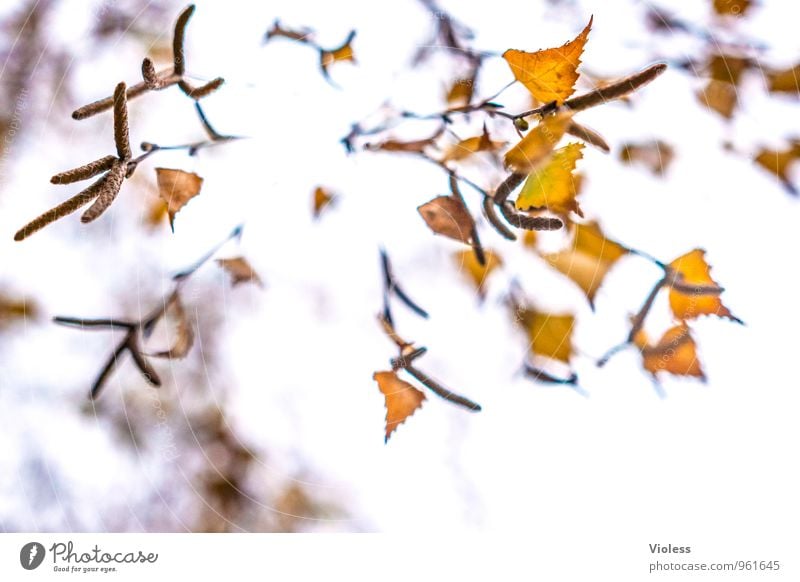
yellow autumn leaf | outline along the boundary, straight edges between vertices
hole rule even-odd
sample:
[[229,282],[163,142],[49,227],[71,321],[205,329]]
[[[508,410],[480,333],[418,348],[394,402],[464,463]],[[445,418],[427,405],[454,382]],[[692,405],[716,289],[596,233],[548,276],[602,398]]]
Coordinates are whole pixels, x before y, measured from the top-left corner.
[[524,246],[534,250],[537,247],[538,237],[537,231],[529,230],[525,230],[522,238],[522,242]]
[[715,315],[728,318],[740,322],[721,301],[720,297],[721,287],[710,277],[710,267],[705,260],[705,251],[701,249],[695,249],[670,262],[669,267],[674,273],[679,274],[680,282],[689,287],[693,287],[700,291],[705,288],[718,289],[718,292],[692,294],[680,292],[671,286],[669,293],[669,303],[675,317],[681,320],[694,319],[701,315]]
[[513,49],[506,50],[503,57],[509,65],[516,79],[524,85],[539,102],[546,103],[554,101],[560,104],[574,92],[574,86],[578,78],[577,68],[592,25],[593,17],[584,29],[576,38],[560,47],[537,51],[532,53]]
[[572,114],[568,112],[563,112],[545,118],[525,135],[522,140],[507,152],[505,156],[505,165],[509,170],[519,173],[527,173],[548,156],[563,136],[571,122]]
[[485,258],[485,265],[481,265],[478,261],[473,251],[470,249],[456,253],[455,258],[459,267],[467,276],[474,285],[480,296],[483,297],[485,293],[485,283],[489,275],[498,267],[502,265],[502,259],[495,253],[489,250],[484,250]]
[[474,76],[463,78],[459,78],[455,79],[446,94],[446,102],[452,106],[461,106],[466,105],[471,102],[475,87],[475,80]]
[[566,215],[571,211],[583,217],[582,212],[577,202],[576,197],[579,192],[580,180],[573,174],[577,161],[582,158],[582,152],[584,145],[580,143],[571,143],[556,151],[544,167],[535,171],[528,176],[516,200],[516,206],[518,210],[546,209],[557,214]]
[[533,354],[550,358],[568,363],[572,354],[573,348],[571,339],[575,320],[574,315],[556,315],[542,312],[526,307],[518,307],[516,316],[519,323],[528,334],[531,350]]
[[585,293],[591,306],[594,307],[594,298],[606,275],[613,265],[623,256],[629,252],[626,248],[614,241],[607,239],[597,223],[592,222],[585,224],[576,224],[571,248],[555,253],[543,255],[544,259],[554,268],[575,282]]
[[641,351],[644,368],[655,376],[658,372],[663,371],[676,375],[696,377],[702,379],[706,379],[701,364],[697,356],[697,347],[687,325],[684,323],[668,329],[656,344],[650,344],[645,332],[640,330],[634,338],[634,343]]

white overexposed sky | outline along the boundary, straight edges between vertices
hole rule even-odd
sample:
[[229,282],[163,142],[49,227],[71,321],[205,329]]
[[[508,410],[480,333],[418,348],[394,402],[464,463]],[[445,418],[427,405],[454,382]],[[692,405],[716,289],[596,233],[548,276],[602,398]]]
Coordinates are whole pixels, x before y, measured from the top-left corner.
[[[520,244],[509,243],[482,224],[483,244],[501,253],[506,264],[490,281],[482,304],[451,258],[460,245],[430,234],[415,208],[448,188],[445,175],[423,160],[366,152],[347,156],[338,140],[388,99],[405,109],[427,113],[442,109],[447,60],[414,71],[408,64],[416,48],[429,37],[430,18],[416,2],[199,2],[187,36],[188,68],[198,78],[226,77],[225,87],[202,103],[217,130],[251,137],[188,157],[184,152],[160,152],[136,171],[152,179],[156,165],[194,171],[204,177],[203,193],[178,214],[175,231],[141,235],[146,206],[131,182],[101,220],[83,227],[75,214],[18,244],[11,237],[22,223],[77,190],[49,185],[48,176],[106,154],[112,146],[110,114],[74,123],[68,111],[138,78],[143,46],[126,37],[97,52],[88,39],[84,2],[64,2],[52,26],[52,42],[71,47],[74,102],[37,113],[16,150],[0,199],[0,273],[4,287],[35,297],[44,315],[5,334],[0,359],[0,418],[5,444],[0,449],[0,521],[26,529],[63,529],[65,512],[78,529],[111,528],[111,515],[175,478],[173,467],[150,453],[121,450],[107,427],[80,414],[89,384],[115,341],[108,333],[86,334],[47,323],[52,315],[98,316],[145,313],[169,286],[169,274],[192,261],[242,221],[246,224],[241,249],[264,279],[267,288],[229,288],[223,275],[208,267],[190,300],[199,306],[214,300],[224,318],[215,348],[226,363],[229,415],[242,439],[273,451],[260,461],[264,475],[288,476],[298,463],[314,468],[312,490],[340,501],[351,513],[344,521],[310,523],[308,529],[327,531],[521,531],[542,542],[602,539],[609,529],[636,533],[636,543],[718,535],[724,540],[795,526],[800,515],[796,463],[798,384],[796,373],[798,202],[748,159],[761,143],[776,146],[800,131],[796,100],[769,95],[756,72],[743,79],[737,116],[730,124],[698,105],[694,93],[704,81],[673,68],[635,97],[633,108],[616,102],[581,114],[578,119],[602,133],[613,147],[609,156],[587,146],[579,168],[587,175],[581,206],[612,238],[668,261],[696,247],[705,247],[714,278],[726,288],[723,301],[747,326],[709,317],[692,324],[708,383],[663,377],[667,398],[659,400],[634,351],[622,352],[601,370],[593,361],[626,335],[628,316],[638,309],[660,272],[640,257],[625,257],[611,270],[591,312],[579,290]],[[595,15],[583,66],[604,77],[627,74],[662,58],[700,57],[701,44],[683,37],[658,37],[643,27],[643,1],[549,3],[497,0],[489,3],[442,2],[453,15],[476,31],[475,47],[498,52],[511,48],[531,50],[564,44]],[[395,354],[374,319],[382,304],[378,247],[387,248],[401,284],[432,316],[422,321],[399,305],[393,310],[400,334],[430,348],[420,367],[483,405],[481,414],[468,414],[433,396],[383,445],[383,399],[371,377]],[[526,348],[525,337],[514,327],[502,297],[513,279],[544,309],[577,313],[575,370],[587,395],[526,380],[518,373]],[[181,143],[201,136],[190,103],[176,88],[138,98],[130,104],[132,142]],[[787,67],[800,57],[797,3],[763,1],[731,32],[767,42],[764,62]],[[288,26],[312,26],[321,45],[334,47],[355,27],[357,67],[346,63],[331,68],[338,90],[321,78],[313,49],[280,39],[263,47],[262,36],[277,16]],[[620,143],[658,138],[676,146],[676,157],[664,180],[618,162]],[[197,390],[215,390],[180,369],[200,361],[197,351],[187,361],[162,364],[167,390],[189,400]],[[105,388],[109,406],[124,406],[119,390],[147,389],[126,363]],[[488,97],[512,79],[502,59],[487,60],[478,91]],[[310,214],[311,191],[323,184],[340,194],[338,204],[315,223]],[[668,3],[675,14],[700,26],[710,25],[709,2]],[[55,501],[46,514],[31,504],[36,486]],[[653,309],[653,334],[669,324],[663,300]],[[38,458],[51,482],[34,484],[29,463]],[[524,93],[512,88],[497,100],[524,108]],[[479,198],[465,187],[467,202],[477,213]],[[135,288],[138,304],[119,305]],[[728,139],[739,154],[722,149]]]

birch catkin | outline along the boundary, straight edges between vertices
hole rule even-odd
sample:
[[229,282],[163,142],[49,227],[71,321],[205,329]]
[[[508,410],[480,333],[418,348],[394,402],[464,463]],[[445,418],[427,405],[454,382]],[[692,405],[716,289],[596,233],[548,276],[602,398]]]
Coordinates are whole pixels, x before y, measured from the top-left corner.
[[92,205],[84,213],[81,217],[81,223],[87,223],[92,221],[97,218],[113,203],[121,188],[125,176],[127,165],[123,162],[118,160],[106,176],[104,182],[96,199]]
[[117,158],[114,156],[109,155],[80,167],[62,172],[53,176],[50,180],[52,184],[67,184],[88,179],[93,177],[102,172],[109,170],[113,165]]

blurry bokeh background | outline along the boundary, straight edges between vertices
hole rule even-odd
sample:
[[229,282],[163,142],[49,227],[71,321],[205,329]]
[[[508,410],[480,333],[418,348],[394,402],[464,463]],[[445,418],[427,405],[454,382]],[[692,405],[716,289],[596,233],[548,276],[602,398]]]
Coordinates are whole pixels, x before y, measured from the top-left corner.
[[[202,104],[217,130],[249,138],[200,151],[159,152],[142,165],[106,215],[87,226],[71,215],[19,244],[11,240],[19,226],[78,190],[49,185],[49,176],[111,152],[111,114],[74,122],[70,111],[139,78],[143,55],[168,64],[172,30],[181,2],[28,0],[4,3],[0,13],[0,468],[0,527],[4,531],[492,531],[532,527],[557,533],[620,519],[631,528],[677,528],[688,519],[726,520],[735,506],[740,527],[797,518],[798,507],[785,507],[800,483],[787,457],[798,437],[796,364],[798,201],[778,179],[752,160],[762,148],[783,149],[800,134],[797,92],[770,92],[763,70],[789,69],[800,61],[799,4],[776,1],[752,2],[742,17],[718,15],[709,2],[653,3],[637,0],[442,2],[442,7],[474,31],[473,47],[493,52],[560,46],[595,18],[582,69],[598,78],[617,78],[657,61],[670,63],[669,71],[626,103],[614,103],[583,113],[580,121],[602,132],[613,148],[608,156],[588,147],[579,166],[585,177],[581,206],[611,237],[667,261],[703,246],[728,306],[747,326],[712,317],[699,320],[693,328],[708,382],[666,376],[660,399],[633,349],[598,370],[595,359],[626,336],[629,321],[660,273],[639,257],[624,257],[607,277],[592,312],[579,289],[520,243],[509,243],[481,225],[484,244],[505,257],[481,302],[453,257],[460,245],[429,233],[415,207],[447,191],[446,175],[418,158],[361,152],[348,156],[339,139],[384,104],[419,112],[441,111],[453,61],[441,54],[413,67],[413,54],[430,38],[436,19],[420,2],[200,2],[187,32],[187,70],[197,80],[225,76],[226,85]],[[155,363],[166,385],[151,389],[126,359],[95,402],[88,401],[87,390],[120,337],[55,326],[52,316],[141,318],[171,289],[171,275],[194,261],[242,222],[244,237],[221,248],[219,257],[245,254],[266,284],[231,287],[225,273],[209,264],[192,278],[184,294],[199,338],[187,359]],[[371,377],[396,353],[374,320],[381,307],[380,246],[387,248],[404,288],[432,314],[428,321],[397,308],[397,330],[429,348],[425,370],[484,405],[481,414],[466,413],[433,397],[384,444],[384,401]],[[576,314],[574,367],[581,389],[537,383],[519,373],[528,340],[514,324],[504,298],[513,280],[544,310]],[[180,144],[204,138],[189,100],[174,87],[130,102],[131,143]],[[153,223],[156,166],[195,171],[204,178],[203,193],[179,212],[173,233],[165,219]],[[326,82],[311,48],[287,41],[262,42],[276,17],[288,26],[313,28],[322,46],[336,46],[354,29],[357,64],[337,63]],[[744,55],[753,62],[735,86],[736,109],[727,117],[701,103],[713,54]],[[621,144],[661,139],[675,155],[663,175],[620,161]],[[488,58],[476,94],[487,98],[513,79],[501,58]],[[318,221],[311,216],[312,191],[322,184],[339,195]],[[526,108],[526,94],[512,87],[500,100],[512,112]],[[651,321],[657,335],[671,320],[660,302]],[[653,20],[659,7],[674,20]],[[425,137],[420,128],[402,137]]]

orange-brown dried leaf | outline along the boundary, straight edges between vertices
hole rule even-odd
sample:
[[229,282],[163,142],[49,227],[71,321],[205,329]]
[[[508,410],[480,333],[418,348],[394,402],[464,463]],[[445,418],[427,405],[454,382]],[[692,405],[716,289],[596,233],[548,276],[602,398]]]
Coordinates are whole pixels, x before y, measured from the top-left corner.
[[751,5],[751,0],[713,0],[713,7],[715,12],[720,15],[739,16],[743,16]]
[[194,330],[178,293],[177,292],[172,294],[164,310],[162,317],[169,321],[174,321],[174,332],[172,336],[171,345],[167,350],[157,352],[149,355],[153,357],[172,359],[180,359],[185,357],[189,353],[194,341]]
[[156,227],[161,224],[168,216],[168,204],[163,199],[159,198],[151,203],[147,211],[145,221],[148,226],[152,227]]
[[242,283],[251,282],[263,287],[263,283],[259,276],[250,264],[245,258],[241,257],[217,259],[216,262],[230,275],[232,287]]
[[555,151],[545,166],[536,170],[528,176],[515,202],[517,209],[521,210],[540,209],[546,209],[553,213],[565,216],[570,212],[574,212],[582,217],[582,212],[576,198],[580,191],[581,179],[573,174],[578,160],[583,157],[582,151],[584,146],[582,143],[571,143],[566,146]]
[[556,315],[539,311],[525,307],[518,307],[516,313],[517,321],[528,334],[531,352],[536,355],[541,356],[568,363],[573,353],[572,336],[575,320],[574,315]]
[[385,399],[386,413],[385,442],[388,442],[391,435],[397,428],[401,424],[419,408],[425,399],[425,394],[408,383],[398,378],[395,372],[390,371],[374,372],[373,377]]
[[442,160],[444,162],[462,160],[477,153],[487,151],[497,151],[505,145],[505,142],[497,141],[493,141],[489,135],[486,126],[484,126],[482,134],[479,136],[470,137],[460,141],[447,149]]
[[440,196],[418,207],[419,213],[433,232],[467,244],[473,244],[472,236],[475,226],[474,220],[460,199],[453,196]]
[[314,219],[318,219],[324,210],[335,203],[337,196],[333,192],[323,187],[319,186],[315,188],[313,195],[313,206],[312,210]]
[[285,27],[277,20],[276,20],[270,30],[267,31],[266,36],[266,40],[268,41],[276,37],[281,37],[300,42],[308,42],[309,38],[314,32],[310,29],[306,28],[300,29],[292,29]]
[[710,57],[708,65],[708,69],[711,79],[732,84],[733,85],[738,85],[742,75],[746,71],[753,65],[753,61],[749,58],[722,54],[717,54]]
[[455,79],[446,94],[446,100],[449,105],[454,106],[461,106],[469,104],[471,102],[475,87],[475,78],[474,77],[461,78]]
[[524,85],[539,102],[546,103],[556,101],[559,105],[574,92],[574,85],[578,78],[577,68],[592,25],[592,18],[589,23],[576,38],[560,47],[542,50],[531,53],[512,49],[507,50],[503,55],[516,79]]
[[656,176],[662,176],[667,170],[674,158],[674,150],[672,146],[660,140],[652,140],[640,143],[629,143],[623,144],[620,153],[620,160],[627,164],[638,164],[643,166]]
[[474,285],[480,296],[483,297],[485,293],[485,284],[490,274],[497,268],[502,265],[502,260],[499,255],[489,250],[484,250],[485,258],[485,265],[480,264],[472,250],[465,250],[456,253],[455,258],[459,267]]
[[399,152],[414,153],[423,153],[428,147],[435,146],[437,140],[444,130],[441,127],[435,134],[428,138],[418,140],[406,141],[401,141],[392,139],[388,139],[382,142],[375,144],[366,144],[365,149],[372,151]]
[[761,149],[757,154],[754,159],[756,163],[778,178],[787,189],[793,194],[797,195],[797,190],[791,181],[790,170],[796,160],[800,159],[800,142],[795,142],[789,148],[782,150],[775,150],[767,148]]
[[340,62],[356,62],[352,46],[354,35],[351,33],[346,42],[341,46],[335,49],[329,50],[320,50],[320,65],[323,71],[327,72],[328,68],[335,63]]
[[542,255],[544,259],[554,268],[572,280],[583,290],[592,306],[597,292],[608,272],[618,260],[630,251],[615,241],[607,239],[597,223],[591,222],[586,224],[576,224],[573,241],[571,247],[557,253]]
[[5,295],[0,295],[0,329],[15,321],[20,320],[25,320],[37,317],[38,308],[34,302],[28,300],[9,297]]
[[[701,315],[715,315],[739,321],[721,301],[719,293],[703,294],[688,294],[678,291],[671,287],[669,293],[669,300],[670,306],[676,318],[683,320],[694,319]],[[720,289],[719,285],[710,277],[710,267],[705,259],[705,251],[701,249],[694,249],[671,262],[668,267],[674,272],[680,275],[680,281],[685,285]]]
[[527,173],[548,156],[570,126],[572,114],[568,112],[562,112],[555,115],[546,117],[535,127],[526,134],[523,139],[506,153],[504,161],[507,168],[515,173]]
[[688,376],[705,379],[701,363],[697,356],[697,346],[691,335],[688,327],[685,323],[668,329],[656,345],[651,345],[645,333],[641,329],[634,339],[635,345],[641,349],[644,369],[648,371],[655,376],[658,372],[662,371],[681,376]]
[[711,79],[704,89],[700,90],[697,94],[699,101],[708,108],[715,111],[727,119],[731,119],[738,103],[737,90],[735,86],[726,82]]
[[203,179],[194,173],[186,172],[182,170],[165,168],[156,168],[159,193],[160,197],[166,202],[171,226],[174,230],[174,220],[175,216],[189,201],[200,193]]
[[800,64],[788,69],[775,71],[767,73],[768,87],[771,92],[784,93],[791,93],[800,94]]

